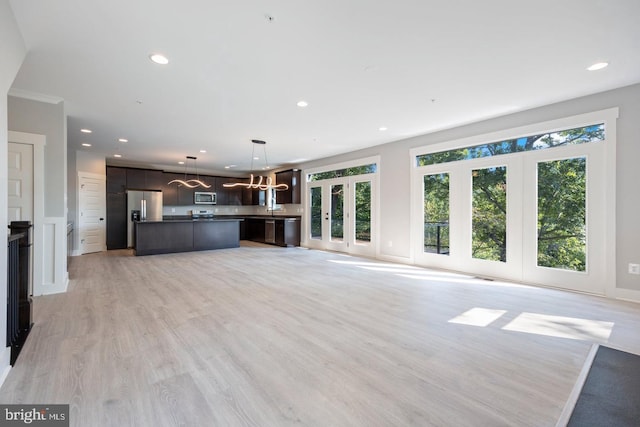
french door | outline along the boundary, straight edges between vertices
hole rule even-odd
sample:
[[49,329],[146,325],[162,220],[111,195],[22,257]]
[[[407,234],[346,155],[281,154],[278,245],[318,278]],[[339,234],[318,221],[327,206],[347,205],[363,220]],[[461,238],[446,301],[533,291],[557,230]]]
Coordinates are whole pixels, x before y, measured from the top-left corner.
[[414,186],[421,194],[413,196],[423,201],[414,213],[414,230],[421,229],[414,251],[416,261],[421,264],[484,276],[520,281],[604,295],[606,282],[606,210],[604,144],[594,143],[445,163],[416,168]]
[[369,175],[364,175],[338,178],[309,182],[307,186],[309,209],[307,242],[309,247],[369,256],[375,255],[374,235],[375,215],[373,196],[375,192],[375,176]]

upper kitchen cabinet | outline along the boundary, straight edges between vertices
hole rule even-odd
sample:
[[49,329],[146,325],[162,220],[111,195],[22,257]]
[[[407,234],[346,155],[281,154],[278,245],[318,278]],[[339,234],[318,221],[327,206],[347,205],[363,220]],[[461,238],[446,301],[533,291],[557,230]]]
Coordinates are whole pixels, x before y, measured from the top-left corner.
[[224,187],[224,184],[228,183],[245,182],[249,183],[247,179],[232,178],[226,177],[216,177],[216,182],[217,204],[220,205],[243,205],[243,187],[239,186],[233,187]]
[[162,190],[164,183],[164,173],[160,170],[147,170],[145,174],[146,181],[146,185],[148,190]]
[[[195,204],[194,197],[195,192],[216,192],[216,177],[199,175],[199,177],[191,174],[173,173],[164,172],[162,177],[163,183],[162,189],[163,193],[163,205],[168,206],[191,206]],[[199,186],[194,188],[190,188],[182,184],[176,182],[169,184],[172,180],[179,180],[184,181],[198,179],[210,187],[208,188]]]
[[301,173],[299,169],[293,169],[276,173],[276,184],[286,184],[289,188],[286,190],[282,190],[276,191],[276,204],[301,204],[301,195],[300,184]]
[[170,206],[174,206],[178,205],[178,195],[179,187],[183,184],[175,183],[168,184],[173,180],[185,178],[183,174],[173,173],[166,173],[166,172],[162,174],[162,179],[163,183],[162,187],[163,197],[163,205]]
[[163,176],[162,171],[156,170],[126,168],[127,182],[127,188],[134,190],[161,190],[163,186],[162,184]]
[[107,166],[106,169],[106,181],[107,193],[122,193],[126,191],[127,185],[127,169],[119,167]]

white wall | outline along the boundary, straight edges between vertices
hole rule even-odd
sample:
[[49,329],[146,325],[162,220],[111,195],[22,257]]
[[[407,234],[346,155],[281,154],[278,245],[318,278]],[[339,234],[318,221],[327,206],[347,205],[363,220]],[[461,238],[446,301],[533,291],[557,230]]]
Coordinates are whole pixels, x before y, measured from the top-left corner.
[[[8,0],[0,0],[0,58],[2,58],[0,62],[0,173],[1,181],[5,185],[0,185],[0,224],[7,224],[8,220],[7,210],[8,210],[7,182],[8,176],[7,158],[8,146],[8,127],[7,118],[8,114],[7,95],[13,81],[26,54],[25,45],[16,23]],[[6,341],[6,303],[1,303],[0,308],[0,386],[8,373],[10,351],[3,346]],[[0,262],[0,301],[6,301],[6,281],[7,275],[6,262]],[[3,243],[0,247],[0,260],[7,260],[7,245]]]
[[67,178],[66,174],[67,168],[66,119],[63,100],[57,103],[44,102],[12,96],[8,97],[8,122],[10,130],[45,135],[46,137],[44,174],[45,178],[45,191],[44,200],[46,217],[61,217],[66,216],[67,197]]
[[78,214],[79,210],[77,185],[79,172],[85,172],[97,175],[106,176],[106,166],[105,157],[88,151],[72,150],[68,150],[68,166],[67,183],[68,205],[68,213],[67,217],[69,222],[74,224],[74,232],[73,247],[71,249],[74,254],[78,253],[75,249],[81,247],[79,243],[80,239],[79,232],[77,232],[77,224],[79,224],[79,219]]
[[469,137],[613,107],[619,107],[620,114],[617,125],[617,140],[616,187],[617,201],[616,236],[617,242],[616,287],[623,290],[640,291],[640,276],[627,274],[627,266],[629,262],[640,263],[640,222],[637,217],[640,210],[640,192],[637,187],[640,180],[640,126],[640,84],[630,86],[538,108],[472,124],[357,151],[300,165],[304,169],[312,168],[380,154],[380,201],[381,205],[380,218],[380,256],[398,257],[410,259],[410,165],[409,150],[416,147]]

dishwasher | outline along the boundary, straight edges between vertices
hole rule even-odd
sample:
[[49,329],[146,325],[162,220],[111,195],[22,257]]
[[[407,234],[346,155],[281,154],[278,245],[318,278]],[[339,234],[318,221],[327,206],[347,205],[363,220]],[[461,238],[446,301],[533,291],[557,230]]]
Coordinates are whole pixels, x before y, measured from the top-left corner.
[[273,219],[269,219],[265,220],[265,243],[275,244],[275,220]]

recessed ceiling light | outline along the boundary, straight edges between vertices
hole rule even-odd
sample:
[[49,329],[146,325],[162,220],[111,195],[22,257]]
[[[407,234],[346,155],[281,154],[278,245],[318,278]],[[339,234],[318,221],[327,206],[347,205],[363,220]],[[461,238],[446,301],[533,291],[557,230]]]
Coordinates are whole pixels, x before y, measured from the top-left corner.
[[153,54],[149,56],[150,60],[157,64],[164,65],[168,64],[169,62],[168,58],[161,54]]
[[206,153],[207,151],[203,149],[203,150],[198,151],[201,153]]
[[114,154],[114,157],[119,158],[121,158],[123,156],[119,154]]
[[186,162],[183,161],[179,161],[178,164],[182,165]]
[[253,157],[253,160],[258,160],[261,158],[257,157]]
[[122,143],[127,143],[128,141],[128,139],[123,138],[119,138],[118,141]]
[[298,102],[297,101],[297,106],[302,107],[307,107],[308,105],[308,103],[306,101],[302,100]]
[[90,134],[91,132],[92,134],[92,130],[84,128],[80,130],[81,132]]
[[593,71],[600,70],[605,68],[609,65],[608,62],[597,62],[599,63],[595,63],[587,68],[588,71]]
[[379,127],[379,131],[385,131],[389,128],[386,127]]
[[82,146],[86,147],[90,147],[93,146],[89,143],[82,143]]

